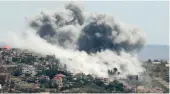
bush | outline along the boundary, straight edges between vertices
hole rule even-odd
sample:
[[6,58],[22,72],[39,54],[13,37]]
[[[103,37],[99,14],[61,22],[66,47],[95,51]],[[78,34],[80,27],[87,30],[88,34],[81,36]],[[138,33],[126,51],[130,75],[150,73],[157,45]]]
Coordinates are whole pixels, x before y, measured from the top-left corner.
[[119,82],[116,80],[114,81],[110,83],[108,83],[110,84],[106,86],[105,89],[109,90],[110,91],[120,92],[124,92],[124,88],[123,84]]
[[13,73],[11,73],[15,76],[19,76],[22,75],[22,70],[18,68],[16,70],[15,69]]

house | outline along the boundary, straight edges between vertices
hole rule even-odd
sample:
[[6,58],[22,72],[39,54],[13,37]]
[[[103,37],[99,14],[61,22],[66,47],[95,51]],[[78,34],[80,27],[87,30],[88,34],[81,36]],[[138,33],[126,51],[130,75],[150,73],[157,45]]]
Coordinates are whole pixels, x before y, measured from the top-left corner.
[[151,93],[163,93],[163,90],[160,88],[154,87],[156,88],[150,88],[148,92]]
[[5,62],[9,61],[8,60],[8,56],[5,55],[4,58]]
[[138,75],[129,75],[128,78],[130,80],[138,80]]
[[147,92],[143,90],[145,89],[144,86],[138,86],[136,89],[137,92],[142,93]]
[[152,62],[152,64],[161,64],[161,62]]
[[169,67],[170,66],[169,63],[164,65],[167,67]]
[[161,88],[156,87],[152,88],[146,88],[143,86],[139,86],[136,88],[136,92],[139,93],[163,93],[163,89]]
[[35,67],[31,65],[24,65],[22,68],[22,72],[24,75],[29,74],[32,76],[35,76],[36,74]]
[[28,52],[27,53],[26,51],[25,56],[32,56],[32,53]]
[[104,78],[104,82],[108,82],[109,80],[109,78]]
[[127,84],[123,85],[126,87],[124,87],[126,91],[131,91],[133,87]]
[[39,89],[40,88],[40,84],[35,84],[33,85],[34,89]]
[[64,77],[66,76],[62,74],[58,74],[54,76],[53,80],[56,80],[58,85],[58,89],[60,90],[63,84],[62,81],[62,77]]
[[7,58],[7,61],[12,62],[12,58],[14,57],[10,56]]
[[12,72],[16,69],[17,65],[13,64],[5,64],[7,65],[2,65],[8,72]]

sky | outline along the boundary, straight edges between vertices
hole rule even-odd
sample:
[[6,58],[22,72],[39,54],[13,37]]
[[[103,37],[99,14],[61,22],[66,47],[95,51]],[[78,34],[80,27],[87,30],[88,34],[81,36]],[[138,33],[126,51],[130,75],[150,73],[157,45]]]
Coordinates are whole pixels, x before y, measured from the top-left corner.
[[[90,1],[82,2],[81,3],[84,7],[86,11],[91,12],[97,12],[106,13],[112,15],[117,19],[125,23],[134,25],[140,28],[145,32],[147,39],[147,43],[150,44],[155,44],[168,45],[169,43],[169,5],[168,1],[117,1]],[[46,10],[55,10],[61,7],[65,7],[64,6],[66,2],[58,1],[32,1],[28,2],[16,1],[0,1],[0,33],[2,34],[6,32],[17,31],[21,31],[25,30],[26,27],[27,29],[27,17],[33,17],[40,12],[45,9]]]

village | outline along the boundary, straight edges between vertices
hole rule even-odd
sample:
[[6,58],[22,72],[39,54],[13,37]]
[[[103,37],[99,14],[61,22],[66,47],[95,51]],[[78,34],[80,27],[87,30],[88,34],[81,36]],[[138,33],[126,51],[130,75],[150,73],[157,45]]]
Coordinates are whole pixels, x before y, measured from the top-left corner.
[[[144,61],[143,67],[147,68],[145,72],[154,80],[152,80],[153,86],[148,88],[148,87],[143,86],[139,80],[143,77],[141,77],[137,75],[132,75],[127,78],[129,79],[121,79],[124,81],[129,82],[128,84],[122,82],[118,80],[111,81],[107,78],[101,78],[95,77],[92,75],[86,75],[82,73],[78,73],[74,74],[67,70],[67,66],[64,64],[63,66],[60,62],[54,55],[50,55],[44,56],[36,54],[26,50],[22,50],[11,48],[8,46],[3,46],[0,50],[0,92],[3,93],[23,93],[21,92],[28,93],[45,92],[60,93],[58,92],[67,93],[65,92],[74,93],[81,93],[87,92],[92,93],[109,93],[107,92],[114,93],[127,93],[131,92],[148,93],[148,92],[153,93],[165,93],[169,92],[169,63],[165,61],[165,62],[147,60],[149,61],[145,62]],[[108,73],[111,75],[117,74],[118,75],[120,74],[116,68],[113,68],[113,70],[108,70]],[[135,84],[133,83],[129,83],[131,82],[135,82]]]

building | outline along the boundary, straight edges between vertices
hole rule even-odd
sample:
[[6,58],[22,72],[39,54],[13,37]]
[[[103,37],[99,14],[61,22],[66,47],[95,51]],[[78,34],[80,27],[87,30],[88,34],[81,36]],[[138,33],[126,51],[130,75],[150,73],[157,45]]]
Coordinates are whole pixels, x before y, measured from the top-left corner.
[[138,80],[138,75],[129,75],[128,78],[130,80]]
[[169,63],[164,65],[167,67],[169,67],[170,66]]
[[33,85],[34,89],[39,89],[40,88],[40,84],[35,84]]
[[24,65],[22,68],[23,77],[24,76],[27,74],[32,75],[30,76],[35,76],[36,75],[36,71],[34,66],[30,65]]
[[32,53],[28,52],[27,53],[26,51],[25,56],[32,56]]
[[161,64],[161,62],[152,62],[152,64]]
[[143,89],[145,89],[144,86],[139,86],[136,88],[136,92],[141,93],[147,92]]
[[12,62],[12,56],[9,56],[7,59],[8,62]]
[[62,81],[62,77],[64,77],[66,76],[62,74],[58,74],[54,76],[53,80],[56,80],[58,85],[58,89],[60,90],[63,85]]
[[161,88],[156,87],[154,88],[146,88],[143,86],[139,86],[136,88],[136,92],[139,93],[163,93],[163,89]]
[[104,80],[103,78],[104,82],[109,82],[109,78],[104,78]]
[[0,83],[2,86],[8,82],[9,80],[10,82],[10,75],[7,70],[8,69],[6,69],[2,66],[0,66]]
[[5,65],[1,65],[7,70],[8,70],[9,73],[13,72],[17,67],[17,65],[13,64],[3,64]]
[[124,87],[126,91],[131,92],[133,87],[127,84],[124,84],[125,87]]

